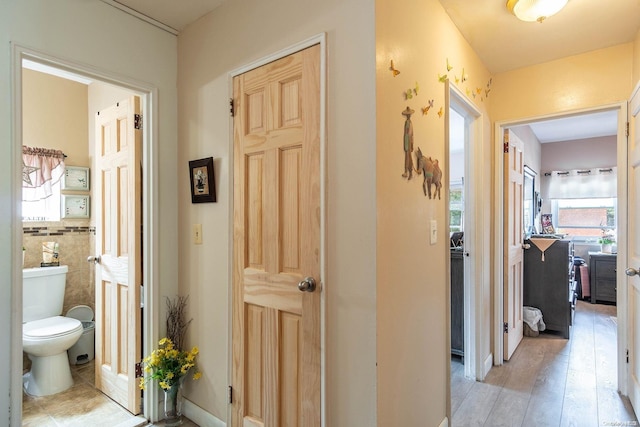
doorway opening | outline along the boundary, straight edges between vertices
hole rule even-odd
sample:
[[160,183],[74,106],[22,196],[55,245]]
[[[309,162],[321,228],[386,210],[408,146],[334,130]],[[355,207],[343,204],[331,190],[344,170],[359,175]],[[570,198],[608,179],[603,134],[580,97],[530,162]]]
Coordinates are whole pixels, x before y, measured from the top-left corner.
[[[43,76],[50,84],[52,78],[67,82],[71,80],[86,85],[95,85],[94,99],[104,102],[111,97],[135,95],[139,97],[145,119],[143,125],[141,171],[143,191],[139,196],[144,207],[141,220],[145,231],[141,242],[143,250],[138,262],[142,268],[145,286],[141,288],[142,300],[150,302],[142,312],[143,326],[141,331],[134,331],[138,337],[142,331],[142,352],[146,354],[157,340],[153,319],[157,319],[158,309],[153,302],[158,300],[157,278],[154,269],[156,255],[151,243],[156,228],[157,204],[154,194],[157,187],[157,168],[155,158],[157,139],[151,132],[156,122],[155,101],[157,95],[154,87],[89,69],[83,66],[58,59],[14,44],[13,51],[14,125],[14,161],[20,165],[22,161],[22,145],[47,146],[41,143],[26,141],[29,133],[24,131],[22,124],[29,121],[25,114],[31,114],[24,107],[28,104],[38,103],[38,90],[25,94],[26,85]],[[58,232],[61,227],[71,233],[84,234],[80,249],[72,248],[73,244],[69,244],[67,260],[76,262],[77,277],[67,279],[67,292],[71,283],[78,283],[77,291],[87,306],[95,302],[88,300],[93,284],[92,267],[87,267],[87,261],[80,265],[77,260],[94,254],[94,249],[90,242],[93,222],[87,219],[80,228],[70,223],[54,222],[49,224],[53,232],[50,237],[36,236],[42,233],[29,233],[34,239],[49,240],[67,238]],[[12,307],[15,314],[12,326],[12,350],[11,408],[22,408],[23,395],[22,386],[23,360],[22,331],[23,293],[21,268],[15,264]],[[143,412],[146,418],[156,418],[157,389],[144,395]],[[75,165],[90,168],[94,165],[89,159],[94,157],[93,149],[84,147],[84,153],[77,155]],[[24,246],[23,233],[18,232],[23,226],[22,218],[16,214],[12,220],[15,230],[15,244]],[[73,192],[68,194],[88,200],[98,195],[97,187],[93,187],[90,192]],[[13,186],[16,199],[16,205],[20,205],[22,184],[16,177]],[[34,252],[27,257],[29,267],[39,266],[38,254]],[[20,424],[22,411],[12,411],[12,423]],[[93,124],[80,123],[88,130],[87,141],[93,133]],[[86,117],[77,117],[79,121],[89,120],[90,114]],[[90,377],[92,373],[85,370],[84,376]],[[61,262],[66,255],[61,250]],[[29,245],[38,245],[34,240]],[[66,126],[75,126],[71,122]]]
[[[453,310],[453,301],[451,310],[452,314],[450,328],[452,347],[451,351],[454,357],[461,357],[458,363],[464,363],[464,377],[483,380],[490,367],[486,368],[477,344],[482,341],[486,331],[482,331],[483,308],[481,295],[483,294],[482,279],[484,267],[478,256],[483,245],[482,230],[478,230],[478,224],[482,224],[482,211],[476,199],[478,184],[481,180],[481,145],[482,137],[481,114],[456,86],[447,81],[445,88],[446,105],[448,109],[446,129],[448,149],[448,168],[450,173],[447,179],[450,199],[448,205],[450,244],[450,290],[451,298],[459,298],[462,310]],[[454,292],[454,278],[457,283],[457,291]],[[457,348],[453,348],[455,341]]]
[[[589,302],[592,297],[594,302],[617,303],[617,364],[618,388],[622,394],[626,394],[627,375],[624,354],[627,340],[626,329],[628,305],[623,285],[615,289],[615,282],[623,283],[626,241],[627,174],[626,103],[526,119],[517,121],[495,123],[496,147],[502,147],[505,130],[525,141],[524,148],[524,162],[533,172],[535,185],[529,198],[523,200],[521,213],[525,216],[524,221],[528,228],[523,233],[523,250],[526,255],[530,237],[559,239],[575,249],[571,254],[576,259],[582,259],[586,264],[595,263],[597,258],[588,259],[601,250],[598,239],[604,231],[615,233],[618,247],[617,261],[613,259],[612,296],[610,301],[601,301],[602,296],[589,295],[593,285],[589,288],[581,283],[576,296]],[[496,198],[494,227],[496,231],[494,269],[494,292],[496,296],[494,307],[494,343],[495,365],[502,365],[503,343],[503,327],[505,295],[503,291],[503,253],[508,249],[503,245],[504,224],[509,214],[502,208],[505,195],[504,180],[504,155],[501,150],[495,150],[495,166]],[[589,198],[580,196],[583,191],[594,186],[571,187],[566,185],[573,174],[583,180],[590,174],[593,180],[599,172],[610,174],[611,167],[617,174],[617,181],[613,182],[613,199],[617,200],[617,216],[608,222],[606,218],[616,211],[603,205],[604,195],[598,195],[598,206],[586,206]],[[602,115],[611,117],[613,129],[603,141],[604,135],[582,135],[566,137],[561,143],[560,129],[554,131],[552,126],[561,124],[563,120],[587,119],[587,123]],[[600,224],[585,223],[586,218],[575,219],[586,212],[598,211],[604,216]],[[566,308],[570,331],[574,304],[567,303]],[[542,216],[549,219],[552,228],[543,230]],[[558,174],[565,179],[564,184],[550,183]],[[583,269],[580,279],[589,281],[589,274]],[[575,148],[580,144],[594,144],[588,149]],[[598,153],[603,147],[611,147],[608,154]],[[552,133],[548,136],[542,136],[543,126]],[[579,265],[572,268],[576,275],[581,275]],[[573,125],[573,131],[582,130],[585,126]],[[564,195],[558,191],[564,188],[568,191]],[[564,151],[565,159],[559,158]],[[605,161],[608,166],[597,163]],[[558,132],[555,138],[552,132]]]

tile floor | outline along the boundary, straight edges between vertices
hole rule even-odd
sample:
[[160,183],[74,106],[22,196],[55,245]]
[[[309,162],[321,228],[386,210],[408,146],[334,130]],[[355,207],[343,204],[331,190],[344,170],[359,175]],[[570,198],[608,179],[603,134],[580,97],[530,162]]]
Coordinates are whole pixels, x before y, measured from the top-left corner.
[[628,399],[618,394],[617,385],[616,306],[612,306],[578,301],[570,340],[563,339],[560,335],[543,333],[536,337],[525,337],[510,360],[502,366],[492,368],[484,382],[476,382],[464,377],[464,367],[458,359],[452,359],[452,427],[471,426],[515,426],[530,427],[559,426],[594,427],[610,425],[640,425]]
[[[135,427],[149,424],[144,420],[134,416],[99,391],[94,388],[94,364],[92,360],[88,364],[72,366],[72,374],[75,384],[70,389],[52,396],[37,397],[29,396],[23,393],[23,410],[22,414],[23,426],[39,427]],[[199,427],[186,418],[181,426],[185,427]],[[161,427],[163,423],[152,424]]]

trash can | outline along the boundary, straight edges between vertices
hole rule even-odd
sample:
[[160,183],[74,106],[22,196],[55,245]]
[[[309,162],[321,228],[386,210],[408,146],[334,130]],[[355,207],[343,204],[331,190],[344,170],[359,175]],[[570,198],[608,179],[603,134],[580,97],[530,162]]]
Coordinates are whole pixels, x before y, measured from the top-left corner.
[[543,331],[547,328],[543,321],[543,316],[541,310],[537,308],[525,306],[523,308],[523,317],[524,323],[523,327],[525,336],[535,337],[538,336],[540,331]]
[[80,320],[83,326],[83,333],[79,339],[68,351],[68,356],[70,364],[73,365],[84,364],[94,359],[95,353],[95,322],[93,321],[94,311],[88,306],[84,305],[80,305],[74,307],[67,311],[66,317],[74,318]]

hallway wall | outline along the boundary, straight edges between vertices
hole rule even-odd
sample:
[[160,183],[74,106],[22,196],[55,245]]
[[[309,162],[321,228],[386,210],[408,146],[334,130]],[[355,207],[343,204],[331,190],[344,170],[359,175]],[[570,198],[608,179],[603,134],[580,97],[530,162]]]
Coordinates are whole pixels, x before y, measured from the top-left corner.
[[[448,150],[445,146],[445,84],[438,79],[444,75],[483,113],[483,138],[475,143],[471,163],[491,164],[490,151],[484,149],[490,133],[488,106],[493,100],[483,92],[491,79],[488,71],[454,25],[437,0],[377,0],[376,5],[376,87],[377,161],[376,165],[377,223],[377,282],[378,426],[439,426],[447,415],[448,377],[450,354],[448,331],[448,260],[450,256],[447,212]],[[423,176],[414,172],[411,179],[403,177],[405,153],[403,138],[407,106],[412,110],[413,145],[412,168],[417,167],[416,154],[418,147],[425,156],[437,159],[443,172],[441,198],[430,199],[423,194]],[[490,227],[488,212],[491,198],[490,169],[487,165],[471,177],[479,189],[477,210],[472,213],[476,227],[464,232],[477,235],[486,247],[477,248],[478,252],[489,250]],[[478,256],[478,281],[472,280],[478,290],[477,297],[485,312],[479,327],[486,332],[477,349],[483,359],[491,359],[490,336],[490,287],[488,259]],[[437,244],[430,244],[430,220],[438,222]],[[431,99],[434,105],[425,115],[422,110]],[[399,74],[395,75],[390,68],[392,59]]]
[[[186,397],[218,418],[227,422],[227,388],[229,384],[230,318],[232,207],[232,121],[229,116],[230,72],[323,32],[327,38],[327,168],[326,183],[327,217],[326,243],[328,256],[326,276],[322,278],[326,301],[326,426],[376,426],[376,346],[375,309],[376,293],[375,94],[374,2],[367,0],[280,0],[273,2],[254,0],[234,0],[221,6],[185,29],[179,36],[179,99],[180,149],[177,155],[179,195],[179,286],[182,295],[189,295],[188,316],[194,319],[188,331],[188,346],[200,346],[202,379],[187,384]],[[214,156],[217,203],[190,204],[188,161]],[[202,224],[203,245],[193,245],[191,237],[192,224]]]

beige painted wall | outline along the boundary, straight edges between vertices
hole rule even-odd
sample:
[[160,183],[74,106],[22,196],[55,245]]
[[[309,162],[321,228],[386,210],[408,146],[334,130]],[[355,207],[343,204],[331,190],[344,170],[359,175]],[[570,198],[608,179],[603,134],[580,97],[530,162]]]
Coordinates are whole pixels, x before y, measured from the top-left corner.
[[494,86],[491,112],[492,120],[498,121],[527,118],[609,104],[627,100],[631,92],[632,86],[633,42],[616,46],[516,70],[498,74],[493,78]]
[[[485,99],[484,90],[491,76],[436,0],[421,1],[411,0],[378,0],[376,4],[376,30],[377,178],[377,284],[378,426],[438,426],[447,415],[448,373],[449,352],[447,332],[449,304],[447,286],[449,247],[446,216],[447,192],[443,188],[442,199],[429,199],[423,195],[422,176],[414,176],[410,181],[402,177],[404,161],[403,136],[404,117],[401,113],[408,106],[415,111],[411,118],[414,134],[414,150],[420,147],[424,155],[438,159],[444,174],[448,174],[445,149],[445,119],[437,114],[445,101],[445,85],[438,80],[438,76],[447,73],[447,58],[452,68],[448,75],[453,83],[461,77],[463,67],[468,79],[464,82],[460,81],[458,86],[479,110],[485,112],[491,98]],[[487,290],[486,300],[479,292],[488,316],[483,322],[489,328],[489,281],[487,276],[480,287]],[[438,244],[429,244],[429,220],[436,220],[438,225]],[[414,87],[418,82],[419,94],[408,100],[402,93]],[[483,354],[490,355],[488,337],[478,350]],[[422,110],[431,98],[435,106],[424,116]],[[478,182],[481,191],[490,201],[490,185],[484,187]],[[400,73],[395,78],[389,68],[391,59]],[[478,140],[477,154],[484,157],[483,142]],[[490,182],[489,167],[479,175]],[[489,136],[488,119],[484,118],[485,138]],[[484,230],[466,230],[470,233],[490,233],[488,227]],[[478,224],[483,224],[484,218],[478,218]],[[483,162],[492,163],[488,156]],[[481,95],[477,94],[476,88],[481,88]]]
[[636,35],[633,51],[633,82],[634,88],[640,81],[640,29]]
[[[203,379],[187,385],[186,395],[189,399],[222,420],[227,421],[226,395],[229,382],[231,218],[232,203],[230,178],[232,174],[231,121],[229,117],[230,71],[323,32],[327,34],[327,206],[327,274],[323,278],[326,300],[326,426],[376,426],[376,352],[375,341],[376,262],[375,125],[375,68],[374,6],[370,0],[282,1],[236,0],[224,4],[186,29],[179,35],[179,142],[177,180],[179,187],[179,284],[181,294],[189,295],[189,316],[194,318],[189,331],[188,345],[199,345]],[[191,205],[187,161],[210,156],[215,158],[217,203]],[[203,245],[192,245],[190,228],[196,223],[202,224]]]
[[60,149],[68,156],[65,160],[66,165],[82,166],[89,167],[89,162],[87,138],[88,132],[88,125],[85,119],[87,112],[87,85],[36,71],[23,68],[23,142],[26,146]]

